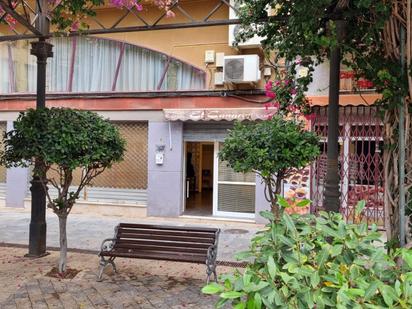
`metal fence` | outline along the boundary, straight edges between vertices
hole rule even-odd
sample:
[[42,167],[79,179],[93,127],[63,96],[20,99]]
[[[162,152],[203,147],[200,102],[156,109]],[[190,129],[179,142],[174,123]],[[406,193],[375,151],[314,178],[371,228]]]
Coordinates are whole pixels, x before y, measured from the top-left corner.
[[[4,149],[3,138],[4,133],[6,132],[7,124],[6,122],[0,122],[0,149],[2,150]],[[7,170],[5,166],[1,165],[0,166],[0,183],[6,183],[7,174]]]
[[[376,107],[365,106],[349,107],[340,107],[339,140],[339,151],[340,195],[341,212],[350,223],[355,219],[354,207],[359,200],[366,200],[363,220],[369,224],[375,223],[384,226],[384,183],[383,160],[383,124]],[[315,118],[312,122],[312,130],[318,134],[321,138],[320,146],[321,154],[318,159],[311,167],[311,185],[312,213],[323,208],[324,181],[326,176],[327,156],[327,107],[314,107]]]

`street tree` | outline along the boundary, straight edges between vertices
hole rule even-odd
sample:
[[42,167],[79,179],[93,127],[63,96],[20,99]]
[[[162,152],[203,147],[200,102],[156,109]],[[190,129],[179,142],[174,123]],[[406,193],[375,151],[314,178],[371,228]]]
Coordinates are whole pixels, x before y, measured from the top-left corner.
[[[8,167],[34,167],[34,175],[39,177],[47,198],[47,206],[58,216],[60,236],[60,257],[58,267],[60,273],[65,273],[67,262],[67,241],[66,228],[67,218],[85,186],[91,183],[93,179],[102,173],[114,163],[122,160],[125,148],[125,142],[121,137],[116,127],[108,121],[93,112],[59,108],[44,108],[35,110],[31,109],[20,114],[14,125],[14,129],[4,134],[5,150],[1,153],[0,162]],[[81,174],[75,186],[73,183],[75,170],[81,168]],[[57,191],[57,196],[48,190],[49,186]]]
[[293,119],[288,120],[280,115],[276,115],[269,119],[261,122],[249,123],[243,123],[237,122],[224,141],[223,147],[219,153],[220,159],[226,161],[234,171],[243,173],[254,172],[260,176],[265,185],[265,198],[271,204],[271,208],[276,218],[280,218],[280,210],[278,206],[278,196],[281,192],[282,184],[283,180],[309,165],[319,154],[319,139],[315,133],[305,130],[301,122]]

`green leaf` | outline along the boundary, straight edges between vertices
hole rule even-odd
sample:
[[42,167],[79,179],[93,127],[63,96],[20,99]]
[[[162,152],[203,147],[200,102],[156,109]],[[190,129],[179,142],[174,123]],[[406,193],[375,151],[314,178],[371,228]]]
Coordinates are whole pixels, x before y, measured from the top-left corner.
[[379,291],[380,291],[385,302],[388,306],[392,306],[394,301],[398,299],[398,298],[395,292],[394,288],[390,287],[392,286],[385,285],[381,285],[383,286],[379,287]]
[[310,279],[310,281],[313,288],[317,287],[319,285],[320,281],[320,277],[318,272],[316,271],[315,271],[311,274]]
[[403,250],[401,255],[403,260],[405,261],[410,269],[412,269],[412,251],[408,250]]
[[267,264],[269,274],[272,279],[273,280],[276,276],[277,269],[273,256],[269,256]]
[[352,296],[358,297],[356,296],[363,297],[365,295],[365,291],[361,289],[355,288],[349,288],[347,291],[347,293],[348,295],[354,297]]
[[331,256],[334,257],[335,257],[341,254],[342,253],[343,245],[339,245],[340,244],[336,245],[333,245],[330,251]]
[[245,309],[246,308],[246,304],[244,303],[239,303],[232,308],[234,309]]
[[286,225],[287,229],[293,233],[294,234],[298,233],[297,232],[296,228],[290,216],[285,212],[283,215],[283,219]]
[[361,200],[360,202],[359,200],[355,207],[355,215],[358,216],[361,214],[366,205],[366,201],[365,200]]
[[261,281],[257,284],[252,284],[252,286],[250,288],[250,292],[255,292],[259,291],[263,289],[269,285],[269,283],[265,281]]
[[243,284],[245,287],[249,285],[251,281],[252,275],[247,271],[245,271],[243,275]]
[[228,292],[224,292],[220,294],[220,297],[226,299],[234,299],[242,297],[244,294],[245,293],[234,291],[230,291]]
[[216,308],[221,308],[226,305],[226,304],[229,300],[230,299],[221,298],[216,304]]
[[254,254],[254,253],[250,251],[243,251],[235,254],[235,259],[240,260],[244,260],[249,258],[255,255]]
[[202,293],[207,294],[215,294],[223,291],[225,289],[222,286],[216,283],[212,283],[202,288]]
[[286,199],[280,195],[277,195],[277,201],[278,205],[282,207],[283,208],[289,208],[290,206]]
[[262,211],[258,213],[262,216],[262,217],[271,221],[274,221],[275,219],[273,213],[269,211]]
[[256,293],[254,297],[255,304],[255,308],[257,309],[261,309],[262,305],[262,299],[260,294],[258,293]]
[[320,253],[318,254],[317,259],[317,263],[319,266],[319,268],[323,267],[324,264],[327,260],[329,256],[330,246],[331,245],[326,244],[322,246],[322,249]]
[[300,201],[297,203],[296,204],[297,207],[304,207],[308,206],[311,202],[309,199],[305,199],[301,201]]
[[280,234],[279,233],[278,237],[281,242],[289,247],[295,246],[294,245],[294,243],[292,239]]
[[366,290],[364,296],[366,300],[368,300],[372,298],[376,293],[376,290],[377,292],[379,286],[382,285],[382,282],[378,281],[373,281]]
[[399,280],[396,280],[395,284],[395,288],[396,294],[398,297],[401,297],[402,293],[401,288],[401,284]]

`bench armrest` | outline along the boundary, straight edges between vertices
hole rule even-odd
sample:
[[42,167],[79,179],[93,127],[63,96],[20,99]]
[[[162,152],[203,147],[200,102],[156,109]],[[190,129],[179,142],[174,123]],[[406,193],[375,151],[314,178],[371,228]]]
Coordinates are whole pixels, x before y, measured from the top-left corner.
[[115,244],[116,240],[115,238],[107,238],[109,239],[104,239],[101,245],[101,252],[108,252],[112,250]]

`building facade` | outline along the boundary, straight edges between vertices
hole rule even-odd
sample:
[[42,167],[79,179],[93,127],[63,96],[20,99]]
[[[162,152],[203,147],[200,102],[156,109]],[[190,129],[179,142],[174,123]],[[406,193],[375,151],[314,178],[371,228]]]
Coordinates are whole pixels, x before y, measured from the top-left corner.
[[[264,83],[272,75],[269,66],[265,66],[264,55],[256,40],[234,47],[231,41],[236,26],[214,26],[210,27],[151,31],[94,36],[52,38],[54,57],[49,59],[47,78],[48,106],[77,108],[96,111],[116,125],[127,142],[125,160],[100,176],[84,190],[75,210],[111,214],[121,213],[125,215],[170,217],[189,216],[237,218],[262,222],[259,212],[270,207],[264,198],[262,182],[255,174],[238,174],[218,159],[217,154],[228,131],[236,120],[256,121],[266,119],[268,113],[260,102],[264,102]],[[375,200],[369,200],[375,217],[379,207],[381,180],[376,174],[379,170],[380,132],[375,130],[374,145],[369,134],[358,133],[365,131],[358,119],[352,118],[343,124],[342,147],[342,177],[343,207],[348,214],[358,196],[375,194]],[[0,43],[0,131],[11,130],[18,113],[35,106],[36,72],[35,58],[30,55],[30,44],[26,41]],[[5,207],[30,207],[30,169],[0,167],[0,199]],[[319,207],[323,190],[322,157],[306,173],[288,180],[284,186],[284,195],[313,198],[313,211]],[[314,106],[318,106],[319,115],[310,126],[322,135],[326,127],[321,111],[327,105],[328,63],[317,68],[309,93]],[[219,5],[218,0],[181,1],[185,10],[195,17]],[[362,97],[349,91],[341,94],[341,104],[347,106],[358,106],[372,103],[377,97],[374,93],[365,92]],[[233,70],[232,81],[227,83],[228,69],[235,70],[224,59],[240,60],[249,68],[240,73]],[[98,12],[100,22],[110,24],[119,12],[106,7]],[[222,6],[213,13],[217,19],[227,19],[233,13],[229,7]],[[154,19],[159,13],[156,8],[149,8],[142,13],[147,20]],[[342,87],[351,90],[350,78],[342,78]],[[366,170],[363,176],[354,176],[349,170]],[[177,12],[174,22],[184,21],[185,15]],[[130,15],[121,21],[126,25],[133,22]],[[353,165],[355,153],[358,157],[357,163]],[[324,139],[320,148],[326,150]],[[343,114],[347,108],[342,106]]]

